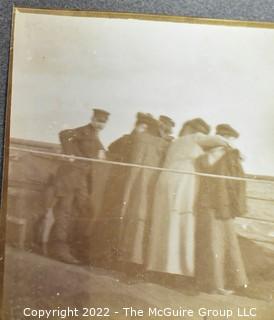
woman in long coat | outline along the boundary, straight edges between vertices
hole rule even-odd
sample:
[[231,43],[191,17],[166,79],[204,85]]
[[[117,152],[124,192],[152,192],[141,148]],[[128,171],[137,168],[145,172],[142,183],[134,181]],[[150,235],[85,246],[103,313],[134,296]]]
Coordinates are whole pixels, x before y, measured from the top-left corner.
[[[99,251],[102,252],[101,257],[105,265],[108,265],[116,260],[119,255],[120,250],[126,250],[123,248],[119,248],[120,245],[119,241],[121,237],[120,232],[127,233],[124,230],[124,222],[122,218],[122,211],[125,213],[127,206],[123,205],[125,201],[125,191],[131,187],[132,181],[129,181],[129,175],[141,171],[137,168],[132,168],[127,166],[111,165],[109,172],[109,176],[107,181],[101,215],[102,221],[96,224],[97,239],[98,239],[100,243]],[[136,163],[140,161],[137,157],[143,155],[142,145],[144,149],[148,142],[143,146],[142,141],[150,139],[150,135],[146,134],[145,133],[155,121],[150,114],[146,114],[139,112],[136,116],[136,122],[132,132],[123,136],[111,143],[108,149],[108,158],[113,161],[128,163]],[[98,247],[98,241],[96,241],[96,246]],[[132,206],[132,202],[128,204]]]
[[[147,243],[148,229],[151,215],[150,215],[155,186],[156,179],[159,173],[155,170],[138,167],[128,168],[122,203],[121,213],[120,220],[121,218],[120,236],[118,248],[120,253],[120,261],[132,264],[143,265],[145,261]],[[146,132],[135,134],[132,138],[131,152],[129,158],[129,162],[133,164],[158,167],[162,165],[166,153],[167,147],[169,143],[163,139],[157,136],[158,132],[158,125],[157,121],[153,119]]]
[[[245,182],[241,180],[234,180],[218,178],[212,178],[202,177],[200,184],[199,195],[197,199],[197,227],[196,240],[197,246],[196,255],[197,283],[202,290],[220,294],[232,294],[234,289],[246,287],[248,282],[238,240],[237,235],[234,229],[234,217],[246,214],[246,189]],[[240,154],[238,150],[230,147],[226,148],[214,148],[200,158],[198,162],[202,171],[212,174],[236,177],[244,177],[244,172],[242,168]],[[217,127],[217,134],[221,135],[226,138],[238,138],[238,133],[227,124],[222,124]]]
[[[149,234],[146,267],[147,271],[155,271],[187,276],[194,276],[194,260],[195,254],[194,250],[195,222],[195,217],[193,212],[196,195],[198,179],[195,175],[166,172],[162,172],[160,175],[156,185],[155,194],[152,211],[152,219]],[[169,148],[164,165],[165,168],[195,172],[195,160],[204,153],[203,147],[210,146],[224,145],[226,143],[219,137],[208,135],[210,128],[202,119],[198,118],[189,121],[185,123],[180,133],[179,138],[172,142]]]

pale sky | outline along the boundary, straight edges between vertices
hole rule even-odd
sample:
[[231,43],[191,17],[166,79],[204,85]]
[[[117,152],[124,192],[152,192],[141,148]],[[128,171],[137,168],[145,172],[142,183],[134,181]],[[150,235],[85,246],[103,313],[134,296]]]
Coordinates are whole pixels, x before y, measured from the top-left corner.
[[175,130],[176,134],[184,122],[194,117],[202,117],[213,127],[219,123],[228,123],[237,129],[241,135],[237,144],[245,157],[244,166],[248,173],[274,175],[274,29],[259,29],[253,28],[135,20],[61,16],[16,12],[11,127],[11,137],[53,142],[58,142],[58,132],[63,129],[88,124],[93,106],[108,110],[111,114],[110,120],[101,136],[106,146],[115,139],[132,130],[136,112],[149,112],[156,116],[165,114],[173,118],[177,125]]

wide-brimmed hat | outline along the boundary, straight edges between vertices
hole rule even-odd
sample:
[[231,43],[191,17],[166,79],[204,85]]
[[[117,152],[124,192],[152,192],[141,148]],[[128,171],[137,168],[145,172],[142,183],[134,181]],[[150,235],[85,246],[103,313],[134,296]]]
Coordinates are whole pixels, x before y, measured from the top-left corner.
[[148,126],[156,124],[155,123],[156,119],[149,113],[138,112],[136,116],[136,125],[141,124],[147,124]]
[[237,138],[239,137],[239,133],[233,128],[228,124],[219,124],[216,128],[216,134],[225,136],[229,136],[232,137]]
[[203,119],[199,118],[194,118],[194,119],[187,121],[184,125],[184,127],[189,126],[191,126],[195,131],[200,132],[205,134],[209,134],[210,130],[210,127]]
[[175,122],[169,117],[164,115],[160,115],[159,120],[159,121],[163,123],[167,126],[171,128],[173,128],[175,126]]

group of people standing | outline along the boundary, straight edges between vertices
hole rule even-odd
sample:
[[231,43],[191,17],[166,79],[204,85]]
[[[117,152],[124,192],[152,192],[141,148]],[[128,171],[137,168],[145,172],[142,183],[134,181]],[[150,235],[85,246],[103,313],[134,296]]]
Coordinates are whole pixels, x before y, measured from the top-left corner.
[[[69,246],[71,235],[75,230],[75,219],[80,216],[92,219],[89,238],[100,250],[102,259],[112,265],[119,266],[132,277],[152,273],[195,278],[199,289],[224,294],[232,293],[232,289],[247,287],[247,278],[237,237],[233,225],[233,219],[237,216],[242,216],[246,211],[245,181],[227,177],[244,177],[240,152],[232,146],[232,140],[239,137],[238,132],[228,124],[217,125],[215,135],[210,135],[210,127],[202,118],[195,118],[184,123],[177,138],[172,137],[172,130],[175,125],[173,120],[163,115],[156,119],[150,114],[138,113],[133,130],[115,141],[105,150],[97,135],[107,122],[110,113],[99,109],[94,109],[91,123],[86,126],[60,132],[60,139],[64,153],[72,156],[72,160],[61,163],[49,189],[54,196],[50,202],[55,216],[55,222],[51,235],[51,241],[55,247],[55,257],[69,263],[78,263]],[[95,185],[93,163],[76,158],[78,157],[108,160],[113,162],[109,167],[106,161],[102,161],[108,172],[100,214],[92,220],[94,205],[90,199]]]

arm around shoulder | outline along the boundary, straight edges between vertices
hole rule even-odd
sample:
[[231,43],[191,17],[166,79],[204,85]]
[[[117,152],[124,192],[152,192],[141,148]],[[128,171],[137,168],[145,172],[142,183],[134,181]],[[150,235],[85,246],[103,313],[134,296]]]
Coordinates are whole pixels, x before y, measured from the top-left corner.
[[212,136],[211,135],[207,135],[200,133],[201,134],[197,134],[197,136],[196,140],[199,145],[204,148],[209,148],[221,146],[225,147],[229,145],[228,144],[225,139],[220,136],[216,135]]

